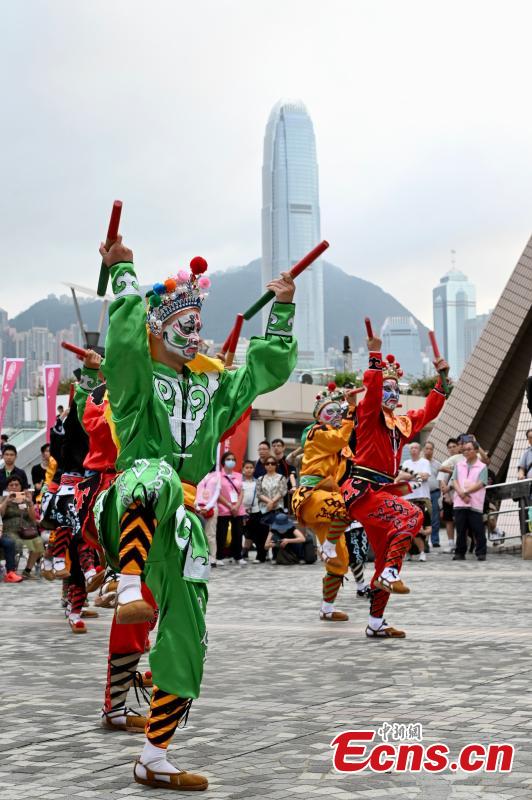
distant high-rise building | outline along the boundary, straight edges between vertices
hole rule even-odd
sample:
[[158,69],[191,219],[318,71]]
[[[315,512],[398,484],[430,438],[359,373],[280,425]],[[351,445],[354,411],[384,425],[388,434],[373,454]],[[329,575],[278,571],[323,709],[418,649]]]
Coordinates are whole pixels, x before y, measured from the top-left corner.
[[465,321],[465,361],[467,362],[475,347],[490,316],[490,312],[486,314],[481,314]]
[[433,289],[433,306],[434,328],[441,352],[450,364],[450,373],[454,378],[458,378],[466,362],[465,321],[476,317],[476,293],[475,286],[469,282],[466,275],[454,267],[442,277],[438,286]]
[[419,332],[416,322],[412,316],[393,316],[385,318],[381,332],[383,354],[392,353],[400,364],[405,377],[421,377],[423,373],[423,365]]
[[[311,119],[303,103],[299,101],[291,102],[279,101],[271,112],[265,132],[262,180],[263,196],[262,219],[262,277],[264,285],[282,272],[287,270],[321,240],[318,177],[315,136]],[[322,366],[324,358],[324,309],[322,263],[318,260],[297,279],[296,310],[294,332],[298,340],[300,366]]]

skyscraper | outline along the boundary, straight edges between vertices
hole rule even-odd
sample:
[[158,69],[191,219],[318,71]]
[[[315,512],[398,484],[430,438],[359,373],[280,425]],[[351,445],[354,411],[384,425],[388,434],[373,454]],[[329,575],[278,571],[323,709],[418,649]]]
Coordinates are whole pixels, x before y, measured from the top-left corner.
[[[265,132],[262,180],[263,196],[262,219],[262,277],[264,285],[282,272],[287,270],[321,240],[318,177],[315,137],[312,122],[302,101],[279,101],[271,112]],[[322,263],[318,260],[297,279],[297,310],[294,329],[299,345],[299,365],[304,366],[321,366],[324,362],[324,312]]]
[[381,332],[383,354],[392,353],[401,365],[405,377],[420,377],[423,373],[423,366],[419,331],[413,316],[392,316],[385,319]]
[[475,286],[469,282],[466,275],[454,267],[440,279],[440,284],[433,289],[433,306],[434,328],[440,349],[450,365],[450,373],[453,378],[458,378],[466,362],[466,343],[465,326],[466,320],[476,317],[476,293]]

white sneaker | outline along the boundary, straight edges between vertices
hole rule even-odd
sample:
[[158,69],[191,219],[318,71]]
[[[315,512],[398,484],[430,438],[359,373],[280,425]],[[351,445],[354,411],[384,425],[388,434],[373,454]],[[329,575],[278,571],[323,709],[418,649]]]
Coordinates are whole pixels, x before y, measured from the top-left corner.
[[217,566],[225,566],[225,560],[221,559],[217,559],[215,563],[216,563]]
[[241,559],[236,562],[237,563],[241,566],[247,566],[247,561],[245,559]]
[[425,552],[421,552],[419,555],[418,560],[420,562],[426,562],[427,558],[426,559],[426,554]]

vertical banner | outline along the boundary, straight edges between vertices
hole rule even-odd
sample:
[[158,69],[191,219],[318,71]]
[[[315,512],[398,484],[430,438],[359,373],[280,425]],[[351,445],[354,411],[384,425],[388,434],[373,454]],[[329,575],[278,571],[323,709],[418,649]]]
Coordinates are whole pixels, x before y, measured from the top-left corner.
[[246,448],[252,408],[250,406],[236,422],[223,436],[221,440],[220,457],[225,452],[231,451],[236,456],[236,470],[241,471]]
[[44,392],[46,412],[46,441],[49,441],[49,431],[54,426],[56,418],[56,409],[57,393],[60,377],[61,366],[57,364],[51,365],[43,365],[43,374]]
[[17,379],[22,369],[25,359],[23,358],[4,358],[3,368],[2,391],[0,399],[0,432],[3,428],[3,424],[8,403],[10,397],[14,388]]

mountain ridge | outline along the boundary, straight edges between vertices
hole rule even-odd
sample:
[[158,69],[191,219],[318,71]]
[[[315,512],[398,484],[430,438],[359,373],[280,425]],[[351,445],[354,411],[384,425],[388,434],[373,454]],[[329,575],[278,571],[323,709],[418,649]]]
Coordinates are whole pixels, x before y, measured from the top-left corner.
[[[357,276],[349,275],[332,263],[324,261],[325,313],[325,348],[332,347],[342,349],[344,336],[349,335],[353,351],[365,345],[364,317],[369,315],[376,331],[380,330],[385,318],[389,316],[412,316],[418,326],[422,349],[428,345],[428,328],[395,298],[377,285]],[[238,311],[249,307],[262,293],[261,280],[261,259],[255,259],[246,265],[211,273],[211,288],[204,309],[204,336],[217,342],[224,341]],[[73,304],[67,295],[49,295],[13,317],[8,323],[19,332],[35,327],[46,327],[54,334],[77,321]],[[96,330],[101,307],[101,301],[80,298],[82,318],[87,329]],[[261,334],[261,317],[259,313],[244,325],[242,335],[248,337]]]

